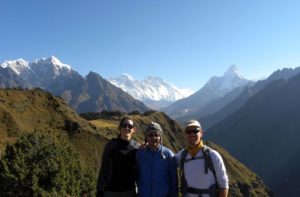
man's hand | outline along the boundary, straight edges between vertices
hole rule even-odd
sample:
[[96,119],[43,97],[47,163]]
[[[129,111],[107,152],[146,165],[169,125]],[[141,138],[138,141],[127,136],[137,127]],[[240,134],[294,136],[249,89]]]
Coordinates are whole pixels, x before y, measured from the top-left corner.
[[146,142],[142,143],[139,147],[139,149],[146,149],[148,147],[148,143]]

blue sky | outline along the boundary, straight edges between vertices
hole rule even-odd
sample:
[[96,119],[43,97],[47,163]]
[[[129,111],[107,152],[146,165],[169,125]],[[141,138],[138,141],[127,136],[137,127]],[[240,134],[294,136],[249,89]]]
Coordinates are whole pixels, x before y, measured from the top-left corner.
[[221,76],[232,63],[237,65],[242,75],[251,79],[257,79],[270,74],[277,69],[285,67],[300,67],[300,1],[284,0],[171,0],[59,0],[1,0],[0,5],[0,62],[21,58],[30,61],[40,58],[54,55],[63,62],[72,66],[75,70],[85,76],[89,71],[94,71],[105,77],[116,77],[123,73],[128,73],[136,79],[142,79],[150,75],[160,77],[166,81],[180,88],[200,89],[211,76]]

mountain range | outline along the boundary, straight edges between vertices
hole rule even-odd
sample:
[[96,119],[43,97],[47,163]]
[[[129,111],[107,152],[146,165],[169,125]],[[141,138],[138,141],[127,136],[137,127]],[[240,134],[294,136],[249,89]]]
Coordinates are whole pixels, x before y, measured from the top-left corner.
[[206,133],[207,139],[217,143],[229,150],[233,155],[246,164],[255,172],[262,177],[275,193],[276,196],[298,196],[300,191],[299,187],[300,183],[300,172],[298,168],[300,164],[299,154],[300,148],[300,144],[298,140],[300,136],[300,107],[299,103],[300,97],[300,79],[299,68],[294,69],[285,69],[276,71],[266,80],[259,82],[254,86],[244,91],[240,98],[228,106],[226,110],[230,109],[230,106],[238,105],[240,106],[218,123],[210,127]]
[[216,100],[225,98],[225,95],[234,90],[239,90],[235,94],[230,97],[229,101],[225,102],[219,102],[223,104],[218,107],[215,111],[222,108],[225,104],[234,99],[244,88],[253,84],[253,81],[248,80],[240,75],[236,65],[231,65],[224,75],[219,77],[215,76],[210,78],[209,80],[202,88],[192,95],[186,98],[181,99],[166,107],[161,110],[163,111],[172,117],[178,119],[189,119],[189,117],[192,117],[199,112],[203,113],[202,116],[208,115],[208,114],[213,112],[208,109],[205,114],[203,109],[212,102],[216,101]]
[[[300,163],[297,155],[300,150],[297,140],[299,137],[300,123],[299,106],[300,68],[278,70],[271,74],[267,79],[255,82],[246,79],[239,74],[236,66],[231,66],[221,77],[212,77],[202,88],[192,95],[178,100],[162,110],[169,114],[151,112],[140,100],[149,98],[157,107],[157,101],[173,102],[172,99],[177,100],[179,93],[160,78],[150,77],[142,81],[135,80],[128,75],[124,75],[110,82],[94,72],[90,72],[87,76],[83,77],[68,65],[64,64],[54,57],[50,57],[28,63],[24,60],[7,61],[0,65],[0,88],[14,88],[0,91],[0,115],[1,119],[0,130],[0,152],[4,149],[7,143],[13,143],[18,136],[25,132],[33,132],[37,130],[44,130],[51,133],[61,132],[65,135],[74,136],[78,133],[88,130],[84,135],[71,139],[77,142],[84,143],[83,147],[78,148],[84,155],[85,145],[91,153],[87,159],[83,154],[82,158],[94,167],[100,159],[94,157],[94,152],[90,148],[94,146],[103,148],[103,142],[118,134],[115,128],[117,122],[114,117],[87,122],[78,118],[76,113],[68,109],[67,104],[80,113],[91,112],[99,112],[104,110],[130,112],[135,111],[134,116],[138,124],[138,129],[143,131],[146,122],[152,120],[159,122],[163,125],[167,135],[166,145],[176,151],[183,146],[183,132],[178,123],[168,116],[174,117],[180,123],[191,118],[200,120],[205,132],[205,138],[222,146],[259,175],[279,197],[288,193],[292,196],[297,196],[300,177],[297,167]],[[256,186],[262,184],[260,178],[250,173],[252,178],[249,178],[247,169],[234,162],[231,170],[239,169],[237,174],[231,175],[240,177],[239,181],[230,185],[245,196],[256,196],[248,194],[257,187],[266,192],[268,190]],[[136,92],[140,99],[136,99],[128,93],[130,88],[126,87],[145,89],[144,94]],[[143,140],[144,134],[140,133],[135,137],[139,142]],[[81,137],[89,139],[88,145],[81,141]],[[28,88],[33,90],[16,90],[15,87]],[[247,174],[246,178],[241,178],[243,171]],[[60,96],[62,98],[53,97],[50,93]],[[45,92],[34,87],[41,88],[51,93]],[[246,184],[244,179],[252,180]],[[94,137],[101,139],[98,143]],[[111,83],[118,83],[117,87]],[[266,196],[271,193],[266,194],[258,196]],[[228,157],[226,152],[224,157]]]
[[122,89],[134,97],[134,98],[139,100],[146,104],[149,107],[153,109],[159,109],[168,105],[178,100],[189,96],[195,92],[190,89],[180,89],[163,81],[160,77],[152,77],[150,76],[140,81],[135,79],[127,74],[123,74],[119,77],[113,78],[108,79],[111,83],[118,87]]
[[[68,76],[74,72],[69,65],[61,63],[57,58],[53,56],[49,58],[43,58],[30,63],[22,59],[11,61],[5,61],[1,66],[1,73],[6,70],[8,72],[15,74],[15,78],[19,79],[16,81],[23,81],[17,86],[24,87],[42,87],[40,88],[46,87],[48,83],[50,83],[55,79],[62,76]],[[2,84],[8,87],[13,87],[6,83]]]
[[[216,124],[220,122],[232,114],[236,112],[242,107],[243,107],[248,100],[257,93],[270,83],[276,80],[280,80],[281,79],[286,80],[300,73],[300,67],[294,69],[288,68],[281,69],[277,70],[270,75],[267,79],[258,81],[254,85],[246,87],[242,89],[235,89],[231,92],[224,96],[224,99],[217,100],[217,103],[221,103],[222,107],[217,110],[212,110],[212,106],[210,105],[205,106],[205,108],[209,108],[210,111],[214,111],[214,113],[209,114],[205,116],[200,116],[200,113],[196,114],[195,114],[194,118],[201,119],[205,129],[206,128],[207,129]],[[225,98],[230,97],[231,97],[231,94],[237,95],[227,101],[229,102],[224,101]],[[239,94],[236,94],[236,92],[239,92]]]
[[[39,59],[34,62],[27,62],[22,59],[4,62],[0,67],[0,86],[4,88],[9,87],[31,88],[38,87],[46,90],[65,99],[78,113],[108,110],[118,110],[127,112],[134,111],[139,111],[144,112],[150,108],[162,110],[169,115],[178,119],[187,119],[190,117],[199,116],[200,111],[201,117],[211,114],[220,109],[235,98],[246,86],[250,86],[253,82],[245,79],[240,75],[235,65],[231,66],[225,73],[224,76],[211,78],[204,87],[195,93],[187,89],[181,90],[165,82],[161,78],[155,77],[148,77],[141,81],[135,80],[130,76],[125,74],[117,78],[104,79],[97,73],[91,72],[85,77],[82,76],[68,65],[61,62],[57,58],[53,57]],[[235,93],[226,95],[234,89]],[[168,107],[161,109],[161,107],[168,105]]]
[[143,112],[150,109],[139,101],[135,99],[130,95],[119,88],[116,87],[103,78],[98,73],[91,72],[85,77],[81,76],[78,72],[74,71],[70,66],[61,62],[54,56],[47,58],[43,58],[29,63],[22,59],[4,62],[0,67],[0,87],[5,88],[19,87],[24,88],[30,88],[39,87],[63,98],[79,113],[86,112],[94,112],[105,110],[118,110],[126,112],[135,111],[139,111]]

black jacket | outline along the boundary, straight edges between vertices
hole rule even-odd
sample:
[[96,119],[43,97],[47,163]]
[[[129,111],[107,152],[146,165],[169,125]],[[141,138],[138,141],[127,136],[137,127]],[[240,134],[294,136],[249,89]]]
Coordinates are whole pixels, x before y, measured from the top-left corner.
[[135,189],[136,175],[136,158],[135,154],[138,147],[138,143],[133,140],[128,141],[124,140],[123,141],[120,137],[110,140],[105,147],[103,152],[101,165],[98,178],[97,185],[97,196],[101,196],[104,191],[111,191],[118,192],[127,191]]

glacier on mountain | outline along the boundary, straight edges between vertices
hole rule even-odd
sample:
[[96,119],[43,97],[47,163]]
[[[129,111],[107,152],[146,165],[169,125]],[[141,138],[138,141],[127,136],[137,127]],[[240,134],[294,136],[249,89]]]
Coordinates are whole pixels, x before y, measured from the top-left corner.
[[180,89],[168,83],[163,81],[161,78],[157,77],[148,76],[148,77],[142,80],[136,80],[128,74],[122,74],[121,76],[114,78],[107,79],[114,85],[122,89],[131,95],[135,98],[142,101],[146,103],[150,101],[166,101],[169,103],[176,101],[176,100],[184,98],[192,94],[194,90],[186,89]]

